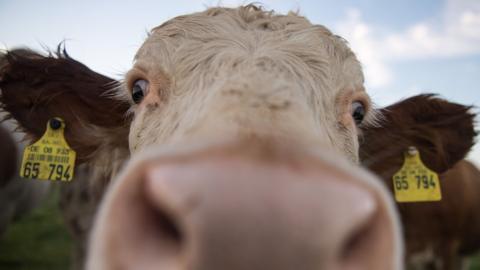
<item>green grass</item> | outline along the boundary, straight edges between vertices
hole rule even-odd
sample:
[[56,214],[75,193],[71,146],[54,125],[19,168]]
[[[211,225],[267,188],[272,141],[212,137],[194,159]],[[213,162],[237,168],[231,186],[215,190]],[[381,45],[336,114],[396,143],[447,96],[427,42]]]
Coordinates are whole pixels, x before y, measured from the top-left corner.
[[480,255],[478,255],[472,260],[469,270],[480,270]]
[[[58,208],[58,200],[59,194],[58,189],[54,189],[41,206],[28,215],[22,218],[15,223],[11,225],[4,236],[0,241],[0,270],[44,270],[69,269],[71,256],[72,243],[71,238],[65,227]],[[480,254],[472,261],[470,270],[480,270]]]
[[18,270],[22,269],[29,270],[40,269],[51,270],[60,269],[64,270],[70,268],[70,260],[72,245],[71,238],[64,225],[63,220],[59,212],[58,203],[59,194],[58,189],[54,189],[40,207],[36,209],[28,215],[21,218],[9,227],[6,233],[0,241],[0,269]]

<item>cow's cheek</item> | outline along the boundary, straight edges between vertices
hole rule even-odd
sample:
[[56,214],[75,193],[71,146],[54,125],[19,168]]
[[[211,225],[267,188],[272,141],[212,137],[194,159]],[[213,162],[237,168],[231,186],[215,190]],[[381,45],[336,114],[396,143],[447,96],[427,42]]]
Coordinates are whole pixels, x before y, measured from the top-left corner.
[[357,163],[358,159],[358,151],[359,147],[358,140],[358,133],[357,128],[353,119],[349,111],[344,113],[340,114],[337,125],[339,134],[338,138],[341,138],[342,144],[343,152],[345,152],[347,156],[351,160]]
[[154,138],[149,138],[148,133],[148,129],[149,125],[152,121],[152,116],[154,115],[148,113],[148,109],[143,106],[137,109],[134,120],[133,120],[130,128],[129,139],[129,147],[131,153],[135,153],[141,150],[145,145],[150,143],[149,141]]

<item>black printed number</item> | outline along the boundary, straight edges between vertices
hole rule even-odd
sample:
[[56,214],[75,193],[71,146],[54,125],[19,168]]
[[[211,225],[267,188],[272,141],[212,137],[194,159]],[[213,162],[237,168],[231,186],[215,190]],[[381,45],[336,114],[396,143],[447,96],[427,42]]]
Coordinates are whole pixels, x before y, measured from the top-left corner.
[[424,189],[435,188],[436,186],[435,182],[432,175],[431,174],[429,178],[427,175],[415,175],[417,182],[417,189],[423,188]]
[[70,168],[69,164],[66,168],[61,164],[55,165],[57,164],[49,164],[49,166],[50,170],[48,179],[51,180],[56,180],[69,179],[70,177]]
[[394,178],[394,182],[396,190],[407,190],[409,187],[408,181],[405,179],[408,177],[404,176],[395,176]]
[[24,167],[23,176],[26,178],[37,178],[39,174],[39,168],[40,164],[35,162],[36,163],[26,162]]

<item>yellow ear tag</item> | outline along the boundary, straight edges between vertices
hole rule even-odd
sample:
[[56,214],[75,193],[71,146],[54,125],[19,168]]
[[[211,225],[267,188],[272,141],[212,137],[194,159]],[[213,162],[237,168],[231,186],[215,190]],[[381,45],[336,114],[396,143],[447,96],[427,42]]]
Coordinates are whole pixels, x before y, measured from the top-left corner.
[[65,124],[63,120],[59,118],[53,118],[48,121],[45,134],[35,143],[25,148],[21,165],[20,176],[26,178],[49,180],[71,181],[73,177],[76,154],[69,146],[65,140],[64,135]]
[[408,151],[404,154],[405,159],[402,167],[393,177],[393,185],[395,193],[395,198],[397,202],[416,202],[439,201],[442,199],[440,182],[437,174],[425,166],[421,160],[419,152],[415,147],[409,147]]

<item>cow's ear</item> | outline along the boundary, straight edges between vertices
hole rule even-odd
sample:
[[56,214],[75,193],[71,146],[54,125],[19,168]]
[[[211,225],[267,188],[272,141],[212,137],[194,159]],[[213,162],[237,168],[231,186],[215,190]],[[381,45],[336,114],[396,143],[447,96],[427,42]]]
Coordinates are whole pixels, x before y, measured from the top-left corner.
[[116,81],[93,71],[81,63],[69,57],[65,51],[58,50],[56,54],[43,55],[27,49],[16,49],[0,54],[0,106],[7,112],[8,116],[14,118],[18,123],[20,129],[25,131],[31,141],[35,141],[44,134],[48,120],[54,117],[60,117],[64,119],[66,124],[65,136],[68,143],[77,153],[77,161],[84,162],[91,158],[99,147],[111,144],[127,148],[129,119],[125,116],[129,106],[128,102],[115,99],[111,90],[117,85]]
[[366,128],[360,140],[360,157],[362,164],[381,176],[388,179],[402,166],[405,152],[409,146],[417,147],[426,166],[438,173],[442,173],[449,169],[457,162],[465,157],[474,144],[476,133],[474,126],[475,115],[471,112],[472,107],[449,102],[429,93],[412,97],[380,110],[383,118],[380,124],[376,127]]

